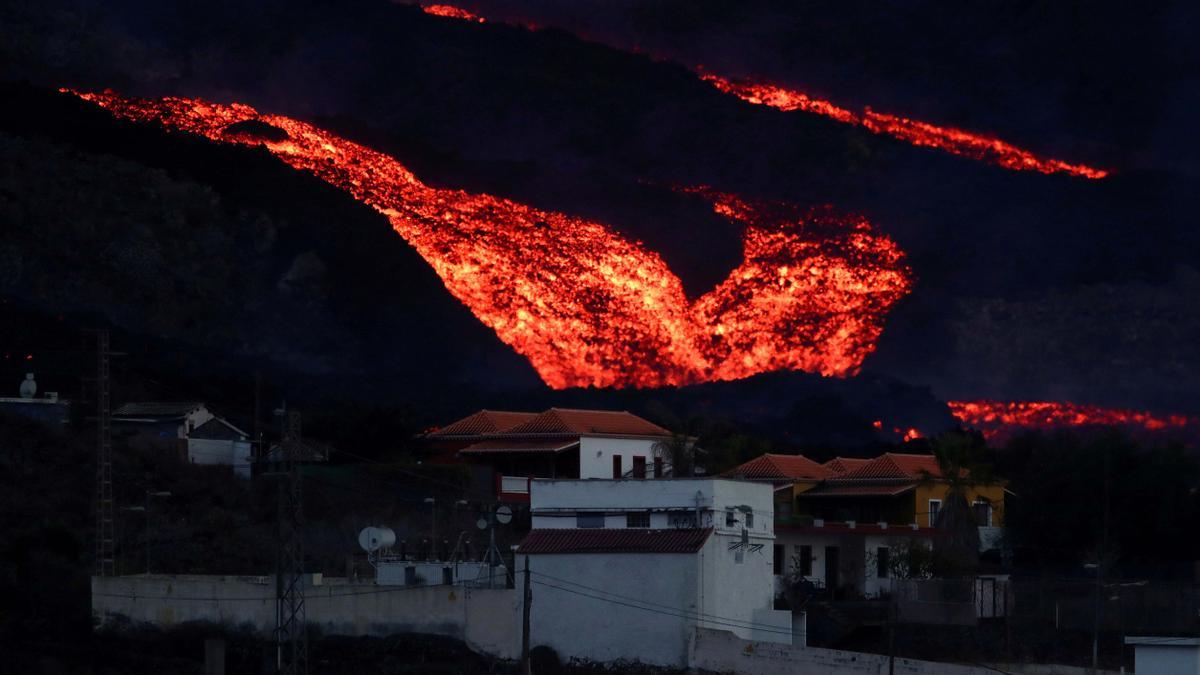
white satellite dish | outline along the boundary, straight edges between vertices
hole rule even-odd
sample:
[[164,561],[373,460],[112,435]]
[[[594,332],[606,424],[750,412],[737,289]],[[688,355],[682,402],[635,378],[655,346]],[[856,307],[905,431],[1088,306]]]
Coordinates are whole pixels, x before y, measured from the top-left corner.
[[476,525],[478,529],[482,530],[486,530],[488,526],[488,519],[480,517],[477,521]]
[[376,527],[373,526],[362,529],[358,538],[358,543],[363,550],[369,553],[373,553],[383,549],[388,549],[395,545],[396,539],[395,533],[392,529],[385,527]]
[[511,522],[513,517],[513,512],[510,506],[504,505],[499,505],[495,511],[495,517],[497,522],[501,524],[507,524]]

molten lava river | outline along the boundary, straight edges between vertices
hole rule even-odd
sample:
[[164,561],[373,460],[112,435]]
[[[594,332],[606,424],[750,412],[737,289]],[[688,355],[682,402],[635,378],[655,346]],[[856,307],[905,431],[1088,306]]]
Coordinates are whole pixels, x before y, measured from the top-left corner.
[[[700,68],[695,68],[696,75],[719,90],[753,104],[764,105],[784,111],[801,111],[821,115],[842,123],[860,126],[876,134],[887,135],[916,146],[934,148],[951,154],[989,163],[1011,170],[1033,171],[1045,174],[1061,173],[1091,179],[1101,179],[1108,175],[1108,171],[1081,164],[1072,164],[1061,160],[1043,157],[1004,141],[990,136],[875,111],[868,107],[858,113],[824,100],[813,98],[803,92],[749,79],[733,79],[705,72]],[[483,23],[485,19],[467,10],[445,4],[421,5],[425,13],[445,18],[458,19]],[[530,29],[538,29],[533,23],[515,24]]]
[[1109,408],[1065,402],[1005,402],[982,400],[969,402],[953,401],[948,403],[952,413],[966,425],[978,429],[989,439],[1006,436],[1020,429],[1035,429],[1044,430],[1069,427],[1102,426],[1137,427],[1151,432],[1188,428],[1193,421],[1182,415],[1157,416],[1147,412]]
[[387,216],[395,230],[432,266],[450,292],[531,363],[548,386],[647,387],[736,379],[785,368],[837,376],[854,373],[875,345],[888,309],[911,290],[911,274],[897,245],[860,217],[841,215],[828,206],[806,211],[780,203],[757,203],[704,189],[693,191],[710,200],[716,211],[745,225],[743,262],[717,288],[689,303],[681,283],[658,254],[598,223],[496,197],[428,187],[395,159],[295,119],[263,113],[241,104],[222,105],[188,98],[134,99],[107,92],[76,94],[125,119],[158,123],[220,142],[263,146],[284,162],[339,187]]

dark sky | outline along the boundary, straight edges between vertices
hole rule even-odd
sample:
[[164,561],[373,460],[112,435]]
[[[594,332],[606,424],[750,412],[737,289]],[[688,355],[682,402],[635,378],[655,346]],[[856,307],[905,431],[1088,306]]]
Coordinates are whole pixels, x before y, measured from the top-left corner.
[[[444,20],[384,2],[353,2],[335,9],[311,3],[211,3],[183,7],[161,2],[10,1],[1,11],[0,77],[48,86],[110,87],[134,95],[180,94],[238,101],[316,121],[393,153],[432,183],[498,193],[541,206],[596,217],[661,251],[694,296],[702,293],[739,262],[739,231],[696,204],[657,186],[700,183],[745,194],[860,210],[908,251],[917,281],[913,294],[896,309],[866,370],[933,387],[944,398],[1064,399],[1181,412],[1200,412],[1196,367],[1200,351],[1200,236],[1193,224],[1200,175],[1192,113],[1199,103],[1196,54],[1189,40],[1196,8],[1185,2],[1146,5],[1038,2],[974,4],[947,11],[945,3],[602,1],[548,3],[498,0],[460,3],[489,16],[520,18],[564,30],[538,31]],[[910,146],[810,116],[746,105],[699,82],[683,67],[701,63],[711,71],[768,78],[845,103],[988,132],[1048,155],[1110,168],[1115,175],[1099,182],[1010,171]]]

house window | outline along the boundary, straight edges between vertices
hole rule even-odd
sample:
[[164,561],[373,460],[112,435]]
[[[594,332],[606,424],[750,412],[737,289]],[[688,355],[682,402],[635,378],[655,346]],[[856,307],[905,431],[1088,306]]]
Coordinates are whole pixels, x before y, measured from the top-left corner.
[[976,501],[972,506],[976,524],[981,527],[992,527],[992,509],[990,503],[983,501]]
[[668,523],[671,528],[689,529],[698,527],[696,515],[695,511],[672,511],[668,513]]
[[754,516],[753,511],[745,511],[745,525],[747,529],[753,529],[754,525]]
[[654,478],[662,478],[664,474],[664,462],[662,457],[654,457],[653,464]]
[[812,548],[810,545],[798,545],[799,568],[800,574],[805,577],[812,576],[812,561],[813,563]]
[[779,519],[786,519],[791,517],[792,513],[792,505],[790,501],[780,501],[775,504],[775,512]]
[[603,528],[605,524],[605,514],[601,513],[577,513],[577,528]]
[[725,527],[735,527],[736,521],[735,512],[733,508],[727,508],[725,516]]
[[632,477],[638,479],[644,479],[646,476],[646,458],[643,456],[634,456],[632,459]]
[[888,547],[878,547],[876,553],[876,577],[880,579],[885,579],[889,577],[890,561],[890,551]]
[[785,561],[784,563],[785,553],[785,546],[776,544],[773,549],[774,554],[773,559],[773,567],[774,575],[779,576],[784,573]]
[[642,512],[631,512],[626,515],[626,528],[650,528],[650,514],[647,510]]
[[942,503],[942,500],[929,500],[928,505],[928,523],[929,527],[934,527],[936,526]]
[[614,455],[612,458],[612,475],[613,479],[618,479],[622,478],[622,459],[621,455]]

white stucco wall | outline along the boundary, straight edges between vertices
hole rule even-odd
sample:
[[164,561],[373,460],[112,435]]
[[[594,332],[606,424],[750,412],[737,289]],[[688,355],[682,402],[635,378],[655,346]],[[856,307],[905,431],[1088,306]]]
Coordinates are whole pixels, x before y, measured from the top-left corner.
[[[692,554],[580,554],[530,556],[533,601],[531,605],[531,646],[547,645],[563,657],[601,662],[623,659],[658,665],[684,667],[687,662],[687,647],[693,624],[689,615],[695,614],[696,556]],[[524,556],[518,556],[518,591],[523,587]]]
[[1161,673],[1175,675],[1200,675],[1200,638],[1158,637],[1126,637],[1126,645],[1133,645],[1135,662],[1134,671],[1138,673]]
[[579,478],[584,479],[613,479],[612,459],[614,455],[620,455],[622,459],[622,472],[629,472],[632,468],[632,456],[640,456],[646,458],[647,478],[653,478],[653,447],[656,441],[649,439],[634,439],[607,437],[600,436],[596,437],[583,436],[580,440],[580,469]]
[[243,478],[250,478],[251,472],[251,466],[250,459],[251,449],[249,441],[232,440],[194,439],[187,440],[188,458],[191,463],[207,465],[227,465],[232,467],[236,476]]
[[[366,635],[383,636],[410,632],[443,635],[461,639],[474,650],[504,658],[519,658],[521,602],[519,593],[506,589],[478,589],[450,586],[390,587],[366,583],[347,583],[345,579],[324,578],[320,584],[305,587],[306,620],[327,635]],[[122,615],[135,622],[168,627],[190,621],[204,621],[231,626],[249,624],[266,636],[274,630],[275,594],[274,576],[250,577],[187,575],[139,575],[129,577],[92,577],[92,612],[101,623]]]

